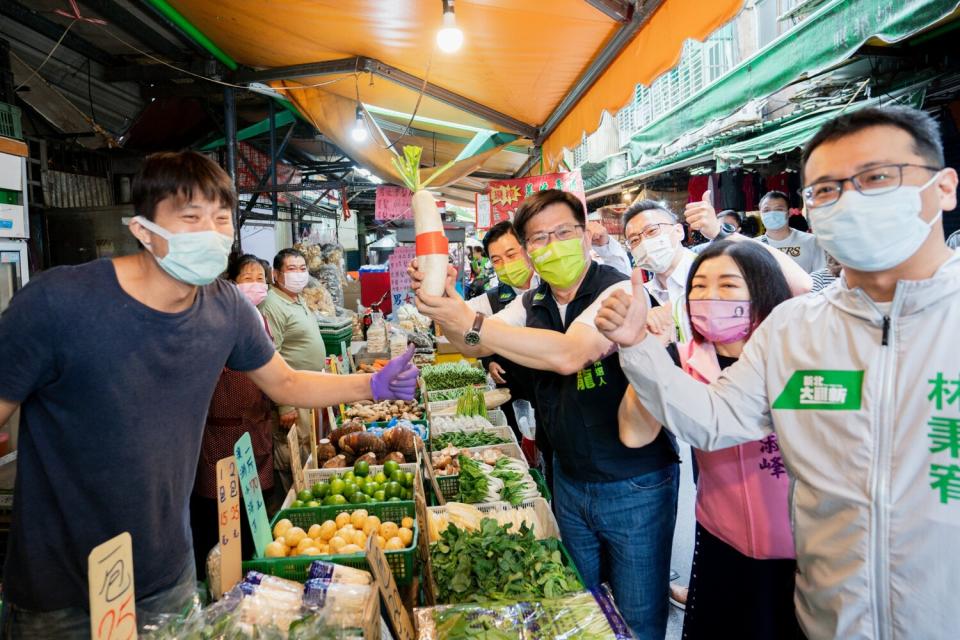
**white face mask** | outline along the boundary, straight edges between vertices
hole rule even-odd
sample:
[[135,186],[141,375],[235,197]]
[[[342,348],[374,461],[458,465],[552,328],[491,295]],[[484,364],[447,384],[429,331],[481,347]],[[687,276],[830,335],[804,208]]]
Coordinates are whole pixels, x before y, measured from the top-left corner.
[[776,230],[787,226],[788,222],[787,211],[783,210],[770,210],[761,212],[761,219],[766,229]]
[[282,272],[284,288],[293,293],[298,294],[308,285],[310,274],[305,271],[303,272]]
[[921,193],[939,178],[940,171],[922,186],[903,186],[889,193],[876,196],[866,196],[853,189],[843,192],[836,203],[810,209],[809,216],[819,244],[841,264],[860,271],[875,272],[892,268],[906,261],[917,251],[927,238],[932,227],[942,215],[942,210],[929,223],[919,217],[922,210]]
[[677,250],[672,241],[669,232],[665,231],[653,238],[643,240],[631,250],[636,266],[659,274],[664,272],[670,268]]

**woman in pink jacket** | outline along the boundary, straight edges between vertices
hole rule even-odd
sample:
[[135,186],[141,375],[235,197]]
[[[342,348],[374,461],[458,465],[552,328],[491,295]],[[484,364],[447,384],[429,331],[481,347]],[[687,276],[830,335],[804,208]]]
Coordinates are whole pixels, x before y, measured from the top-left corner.
[[[777,639],[801,637],[794,611],[793,598],[796,563],[788,506],[789,479],[774,435],[766,439],[712,452],[694,450],[699,468],[696,514],[696,542],[683,633],[684,639],[715,638],[733,632],[738,639]],[[693,262],[687,281],[687,305],[694,339],[676,347],[679,364],[690,376],[709,384],[721,376],[722,370],[737,360],[750,335],[776,305],[792,296],[786,281],[774,258],[756,242],[714,242]],[[626,446],[641,446],[660,428],[630,392],[621,407],[620,436]]]

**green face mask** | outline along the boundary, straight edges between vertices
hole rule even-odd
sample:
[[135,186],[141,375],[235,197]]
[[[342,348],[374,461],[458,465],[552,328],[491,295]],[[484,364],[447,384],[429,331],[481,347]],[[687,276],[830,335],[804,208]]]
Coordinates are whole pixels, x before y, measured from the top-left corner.
[[531,271],[526,261],[522,259],[518,259],[505,263],[499,268],[494,269],[500,282],[516,288],[525,288],[531,276]]
[[574,238],[562,241],[556,241],[545,246],[528,252],[536,270],[542,279],[552,286],[561,289],[567,288],[576,283],[586,268],[587,263],[583,250],[583,238]]

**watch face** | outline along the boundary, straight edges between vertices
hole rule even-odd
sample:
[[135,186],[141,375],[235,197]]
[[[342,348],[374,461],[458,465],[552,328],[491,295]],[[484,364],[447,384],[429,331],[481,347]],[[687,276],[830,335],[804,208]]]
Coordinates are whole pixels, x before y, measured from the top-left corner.
[[467,345],[472,346],[477,346],[480,342],[480,335],[478,331],[470,330],[464,334],[464,341]]

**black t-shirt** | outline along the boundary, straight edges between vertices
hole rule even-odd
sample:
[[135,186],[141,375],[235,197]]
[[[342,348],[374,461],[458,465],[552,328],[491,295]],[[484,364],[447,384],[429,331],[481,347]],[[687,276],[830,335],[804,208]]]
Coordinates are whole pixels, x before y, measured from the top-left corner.
[[137,597],[144,598],[170,587],[193,560],[188,508],[208,405],[223,366],[244,372],[264,366],[275,354],[258,312],[232,284],[220,280],[200,288],[194,305],[181,313],[161,313],[140,303],[121,290],[112,261],[101,260],[79,266],[55,268],[39,275],[16,295],[0,320],[0,398],[22,404],[13,521],[3,580],[4,598],[26,609],[42,611],[88,606],[87,557],[92,548],[126,530],[132,535]]

